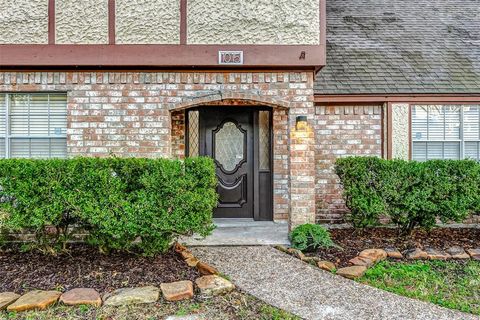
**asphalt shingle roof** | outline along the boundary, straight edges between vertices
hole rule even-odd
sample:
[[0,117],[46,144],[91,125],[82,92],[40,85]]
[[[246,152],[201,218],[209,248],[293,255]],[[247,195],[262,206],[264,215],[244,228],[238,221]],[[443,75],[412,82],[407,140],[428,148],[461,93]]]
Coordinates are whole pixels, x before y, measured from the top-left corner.
[[315,94],[358,94],[443,93],[447,94],[480,93],[480,0],[327,0],[327,66],[317,74]]

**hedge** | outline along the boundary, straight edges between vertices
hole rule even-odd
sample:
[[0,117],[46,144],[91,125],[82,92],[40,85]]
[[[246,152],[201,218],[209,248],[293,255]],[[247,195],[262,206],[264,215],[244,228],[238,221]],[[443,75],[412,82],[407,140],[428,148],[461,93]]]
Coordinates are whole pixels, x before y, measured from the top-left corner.
[[87,242],[98,247],[103,251],[116,250],[137,251],[145,255],[151,255],[167,250],[172,242],[177,236],[195,233],[206,235],[212,230],[212,213],[217,203],[215,167],[211,159],[203,158],[189,158],[184,161],[159,159],[119,158],[75,158],[66,160],[30,160],[10,159],[0,160],[0,227],[9,232],[30,232],[35,234],[35,241],[31,245],[43,251],[54,252],[65,249],[67,242],[72,238],[72,224],[88,231]]
[[423,162],[396,160],[386,160],[373,157],[351,157],[338,159],[336,163],[336,172],[340,178],[343,188],[343,196],[351,212],[349,218],[355,227],[366,227],[378,225],[380,216],[385,215],[405,233],[409,233],[416,227],[430,229],[434,227],[439,220],[445,223],[450,222],[461,222],[471,214],[480,211],[480,164],[471,160],[434,160]]

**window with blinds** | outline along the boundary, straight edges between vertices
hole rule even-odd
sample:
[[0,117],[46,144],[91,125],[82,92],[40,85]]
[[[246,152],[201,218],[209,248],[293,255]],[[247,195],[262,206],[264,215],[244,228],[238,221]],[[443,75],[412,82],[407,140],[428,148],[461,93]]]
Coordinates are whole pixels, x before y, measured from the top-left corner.
[[7,158],[65,158],[67,155],[66,138],[67,120],[67,103],[66,94],[56,93],[51,93],[47,94],[41,93],[21,94],[0,94],[0,157]]
[[433,159],[462,159],[469,158],[480,160],[480,105],[431,105],[427,106],[412,106],[412,160],[423,161]]

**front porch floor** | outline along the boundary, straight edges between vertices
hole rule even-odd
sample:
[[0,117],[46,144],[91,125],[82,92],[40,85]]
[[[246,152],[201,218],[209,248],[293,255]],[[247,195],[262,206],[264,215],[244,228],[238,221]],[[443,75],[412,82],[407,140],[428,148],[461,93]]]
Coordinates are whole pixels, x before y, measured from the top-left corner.
[[255,221],[252,219],[223,219],[214,219],[214,222],[217,227],[210,236],[205,239],[197,235],[190,237],[179,238],[179,242],[184,243],[189,246],[240,246],[279,245],[289,245],[288,234],[288,225],[287,221],[283,222],[263,221]]

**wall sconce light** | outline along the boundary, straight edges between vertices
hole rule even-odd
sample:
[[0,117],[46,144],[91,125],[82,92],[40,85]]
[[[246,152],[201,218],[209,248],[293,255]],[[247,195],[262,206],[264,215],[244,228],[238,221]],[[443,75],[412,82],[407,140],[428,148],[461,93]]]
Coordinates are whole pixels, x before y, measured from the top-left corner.
[[296,119],[296,130],[299,131],[306,131],[307,127],[307,116],[297,116]]

